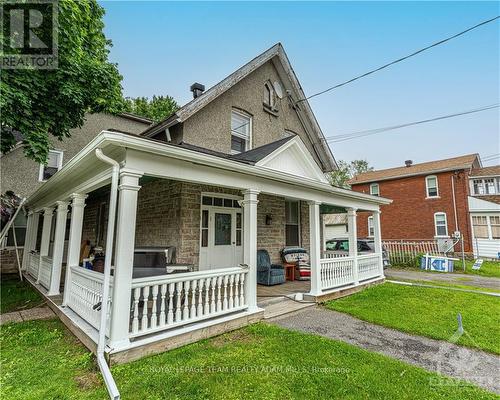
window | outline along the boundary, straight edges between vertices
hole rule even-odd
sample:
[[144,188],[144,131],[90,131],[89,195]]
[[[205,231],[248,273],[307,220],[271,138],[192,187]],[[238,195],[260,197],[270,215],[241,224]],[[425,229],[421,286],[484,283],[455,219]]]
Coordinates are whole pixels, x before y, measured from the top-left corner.
[[474,194],[479,195],[480,195],[484,194],[484,190],[483,181],[480,179],[475,179],[474,181],[473,179],[473,184]]
[[300,244],[299,216],[299,201],[290,201],[286,200],[285,203],[285,209],[286,231],[285,246],[299,246]]
[[63,151],[49,150],[48,159],[47,164],[40,164],[39,181],[46,181],[56,173],[62,167],[63,155]]
[[208,232],[209,226],[209,211],[207,210],[202,210],[202,214],[201,233],[201,246],[204,247],[208,247],[208,236],[209,230]]
[[491,216],[489,217],[490,221],[491,231],[492,235],[492,239],[500,239],[500,216]]
[[472,180],[472,191],[474,195],[485,195],[500,194],[500,177],[491,177],[493,178],[475,179]]
[[495,194],[495,180],[492,178],[488,179],[485,179],[484,181],[484,185],[486,194]]
[[[15,246],[17,240],[17,246],[22,247],[24,246],[27,226],[27,217],[21,209],[17,215],[11,227],[8,232],[6,246],[11,247]],[[14,240],[14,229],[15,231],[15,240]]]
[[441,237],[448,236],[447,223],[446,214],[441,212],[434,214],[435,230],[435,232],[436,236]]
[[99,206],[96,223],[96,245],[99,246],[104,246],[104,239],[107,219],[107,215],[106,211],[107,207],[105,202],[104,202],[99,205]]
[[233,110],[231,116],[231,154],[240,153],[249,150],[251,147],[251,124],[252,122],[251,117],[241,112]]
[[379,196],[380,195],[379,190],[379,184],[377,183],[372,183],[370,186],[370,194],[375,196]]
[[373,220],[373,216],[369,216],[368,219],[368,235],[369,237],[373,237],[374,235],[374,229]]
[[264,97],[263,101],[264,105],[271,109],[275,108],[276,97],[274,88],[271,82],[267,81],[264,85]]
[[487,217],[485,216],[473,216],[472,219],[474,237],[477,238],[484,238],[488,239],[489,238]]
[[426,179],[426,189],[427,197],[429,198],[434,197],[438,197],[438,183],[437,176],[427,176]]

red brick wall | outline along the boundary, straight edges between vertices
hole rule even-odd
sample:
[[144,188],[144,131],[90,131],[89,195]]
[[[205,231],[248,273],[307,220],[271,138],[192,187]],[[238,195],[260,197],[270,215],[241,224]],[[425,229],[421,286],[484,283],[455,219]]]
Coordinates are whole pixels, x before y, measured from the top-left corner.
[[[381,207],[381,227],[383,240],[398,239],[434,239],[435,234],[434,219],[434,212],[445,212],[447,217],[448,234],[451,236],[455,230],[455,216],[453,203],[451,178],[454,172],[437,173],[439,198],[426,199],[426,189],[425,176],[417,176],[378,182],[380,195],[393,200],[392,204]],[[455,194],[458,224],[458,228],[464,236],[465,251],[471,251],[471,230],[467,204],[468,186],[468,173],[461,171],[455,176]],[[370,213],[360,212],[358,216],[358,237],[367,237],[367,219]],[[353,185],[353,191],[369,193],[370,183]]]

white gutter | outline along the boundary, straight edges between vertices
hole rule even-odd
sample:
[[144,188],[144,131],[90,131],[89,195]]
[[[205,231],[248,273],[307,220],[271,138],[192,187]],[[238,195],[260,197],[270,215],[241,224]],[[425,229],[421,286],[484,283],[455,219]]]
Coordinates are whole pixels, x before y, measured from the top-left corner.
[[112,166],[111,179],[111,189],[109,205],[109,209],[106,244],[106,252],[104,270],[103,290],[101,304],[101,310],[98,341],[97,348],[97,361],[107,388],[109,395],[112,400],[120,400],[120,394],[109,367],[104,356],[104,352],[106,337],[106,325],[107,321],[109,292],[111,269],[111,264],[113,253],[114,228],[115,224],[118,184],[120,167],[118,162],[104,155],[101,149],[97,148],[95,152],[96,157],[102,161]]

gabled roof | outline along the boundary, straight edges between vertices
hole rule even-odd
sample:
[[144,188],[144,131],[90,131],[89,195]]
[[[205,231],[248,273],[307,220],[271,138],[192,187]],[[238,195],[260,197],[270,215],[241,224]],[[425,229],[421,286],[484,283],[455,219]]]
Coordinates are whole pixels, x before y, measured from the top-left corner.
[[261,160],[266,157],[287,142],[294,138],[294,134],[290,136],[274,142],[269,143],[265,145],[252,149],[248,151],[231,156],[232,159],[239,160],[244,160],[249,161],[255,163]]
[[[141,135],[150,137],[179,122],[183,122],[193,115],[268,61],[272,60],[277,68],[279,74],[289,82],[291,86],[285,88],[295,102],[306,97],[285,52],[281,43],[278,43],[259,55],[249,62],[203,93],[183,106],[170,116],[164,120],[146,129]],[[298,111],[303,113],[301,120],[320,159],[324,170],[331,170],[336,168],[336,162],[309,104],[306,99],[295,105]]]
[[414,164],[408,167],[405,166],[375,171],[371,171],[357,175],[348,182],[352,185],[400,178],[411,176],[420,175],[457,170],[471,169],[479,159],[478,153],[466,155],[447,159]]
[[470,174],[471,177],[496,176],[500,176],[500,165],[495,165],[497,166],[493,166],[481,168],[473,168]]

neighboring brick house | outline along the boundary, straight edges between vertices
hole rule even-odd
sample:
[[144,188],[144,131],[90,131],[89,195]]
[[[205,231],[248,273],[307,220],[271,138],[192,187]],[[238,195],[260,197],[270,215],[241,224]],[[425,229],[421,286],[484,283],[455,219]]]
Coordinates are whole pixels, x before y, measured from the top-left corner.
[[[353,178],[350,183],[354,191],[387,197],[393,200],[392,204],[381,207],[382,235],[383,240],[430,240],[440,238],[450,238],[456,231],[460,231],[464,239],[464,247],[466,252],[472,252],[472,239],[471,222],[468,209],[469,183],[469,176],[473,170],[482,167],[478,153],[453,158],[416,164],[408,160],[405,166],[382,170],[372,171],[361,174]],[[361,212],[358,219],[358,230],[360,238],[370,236],[371,219]]]
[[[28,197],[35,191],[103,130],[115,129],[131,133],[138,134],[145,130],[153,122],[149,119],[126,113],[115,115],[100,113],[96,114],[87,114],[82,127],[70,130],[71,136],[61,141],[50,137],[51,147],[47,166],[26,158],[23,152],[22,137],[18,135],[19,143],[9,152],[0,156],[1,184],[0,192],[12,191],[20,197]],[[17,272],[17,268],[12,231],[10,231],[0,252],[1,273]],[[25,239],[26,223],[26,217],[23,213],[19,213],[16,222],[17,239],[21,254]]]

